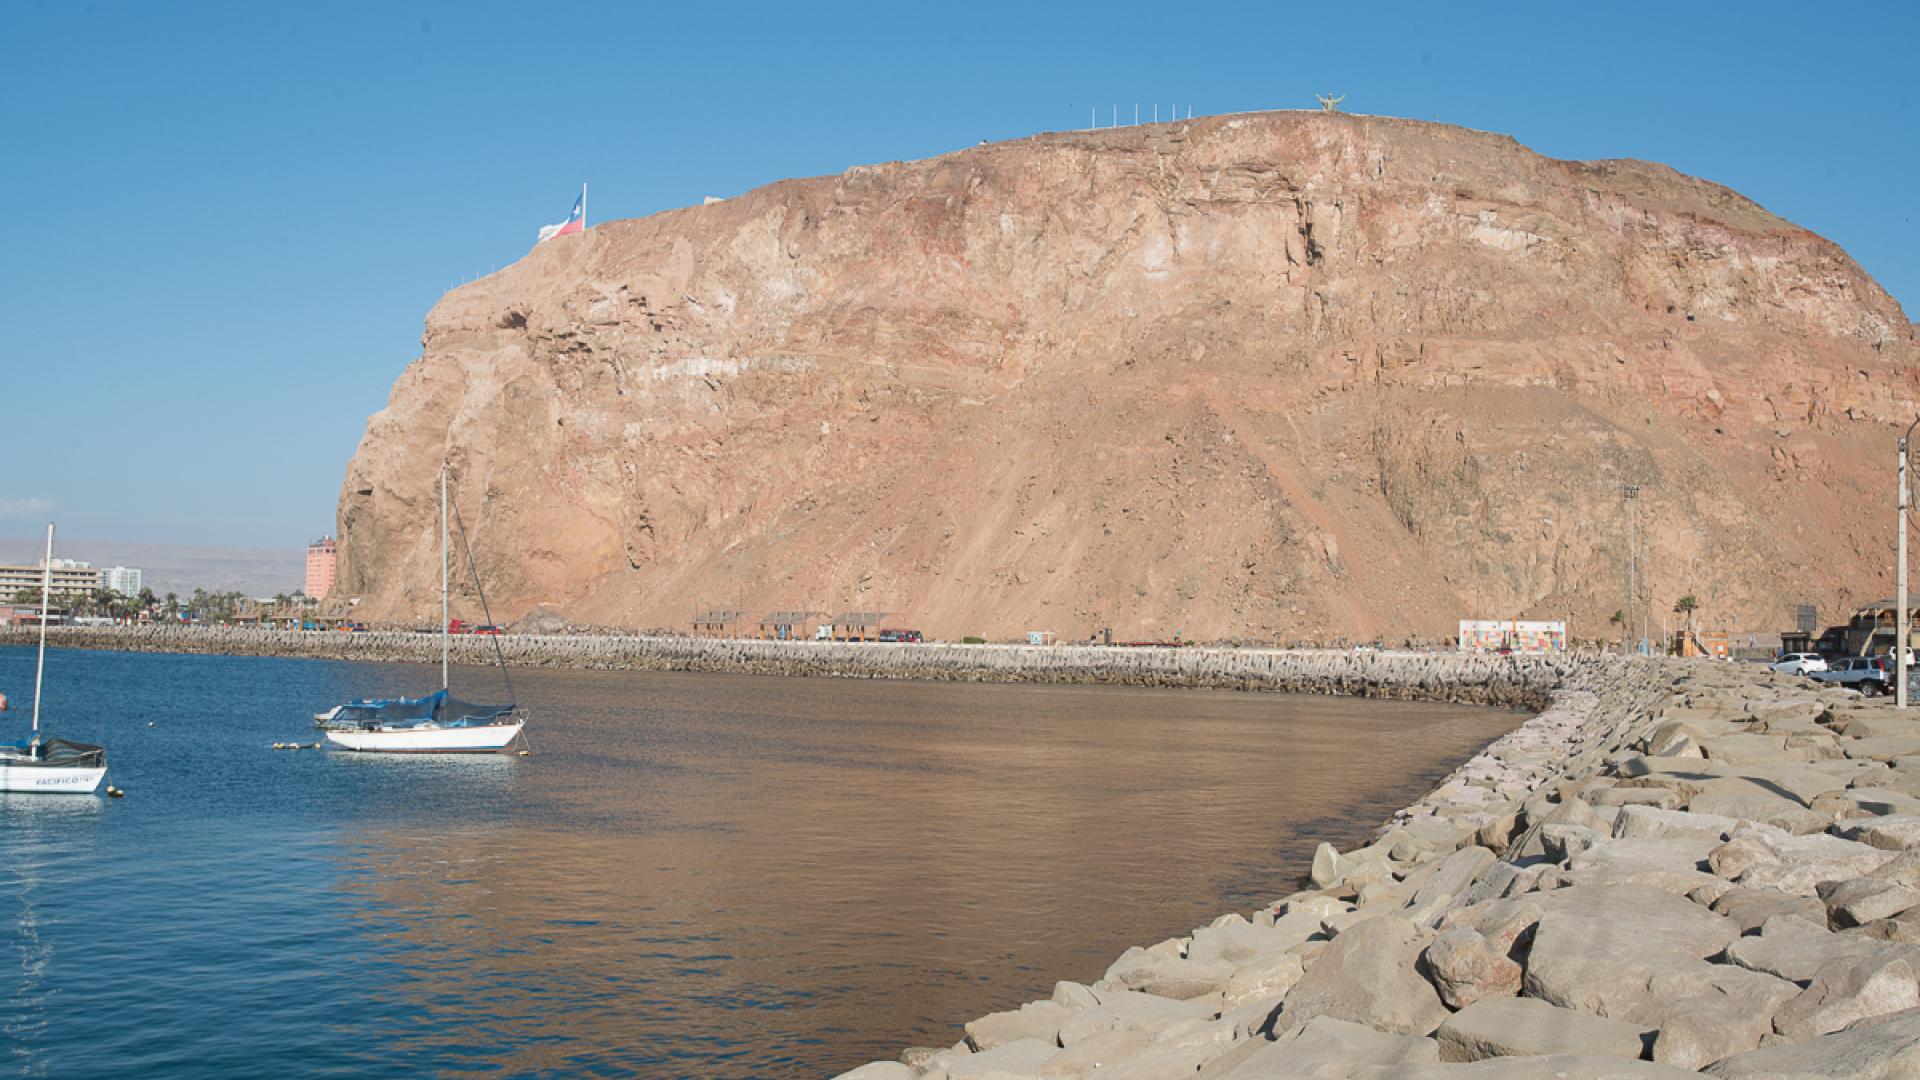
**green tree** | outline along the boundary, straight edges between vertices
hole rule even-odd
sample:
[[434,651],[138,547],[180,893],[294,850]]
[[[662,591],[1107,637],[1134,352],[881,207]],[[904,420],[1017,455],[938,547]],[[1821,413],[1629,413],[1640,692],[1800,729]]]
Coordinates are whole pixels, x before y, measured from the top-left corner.
[[1698,606],[1698,601],[1693,595],[1687,594],[1680,598],[1676,603],[1673,609],[1675,613],[1684,615],[1686,640],[1693,640],[1693,623],[1694,613]]

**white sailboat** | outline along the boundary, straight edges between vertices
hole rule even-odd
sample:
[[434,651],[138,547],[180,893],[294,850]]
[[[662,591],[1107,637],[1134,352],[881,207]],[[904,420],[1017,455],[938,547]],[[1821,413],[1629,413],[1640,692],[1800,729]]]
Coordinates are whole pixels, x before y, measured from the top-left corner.
[[504,751],[521,733],[526,721],[516,704],[482,705],[456,699],[449,693],[450,611],[448,532],[447,470],[443,463],[440,475],[440,530],[442,565],[442,687],[430,695],[411,699],[355,700],[314,716],[328,743],[351,751],[389,753],[483,753]]
[[0,744],[0,792],[90,794],[98,788],[106,772],[103,747],[56,738],[42,738],[40,727],[41,696],[45,661],[47,615],[50,604],[54,527],[49,523],[43,577],[39,646],[35,679],[31,737],[20,743]]

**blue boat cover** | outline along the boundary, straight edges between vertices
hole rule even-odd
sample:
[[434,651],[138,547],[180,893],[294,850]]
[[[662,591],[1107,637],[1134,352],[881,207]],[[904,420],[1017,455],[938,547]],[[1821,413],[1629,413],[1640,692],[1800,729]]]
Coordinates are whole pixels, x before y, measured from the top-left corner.
[[71,766],[78,767],[98,765],[104,763],[104,748],[97,745],[81,743],[60,738],[49,737],[35,743],[31,740],[9,743],[0,743],[0,748],[25,754],[30,752],[32,760],[37,763],[50,766]]
[[431,720],[443,726],[458,726],[489,722],[514,711],[514,705],[490,705],[471,703],[453,697],[444,689],[421,698],[355,701],[341,707],[330,723],[337,726],[363,727],[368,725],[397,726]]

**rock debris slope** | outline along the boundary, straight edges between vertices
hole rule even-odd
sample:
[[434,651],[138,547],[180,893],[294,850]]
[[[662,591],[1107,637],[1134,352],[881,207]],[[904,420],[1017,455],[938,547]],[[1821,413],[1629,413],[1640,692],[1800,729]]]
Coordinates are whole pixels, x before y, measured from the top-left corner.
[[442,456],[453,461],[478,557],[506,619],[541,602],[592,623],[677,627],[698,607],[880,609],[944,635],[1113,627],[1123,636],[1444,635],[1460,616],[1571,615],[1598,634],[1625,597],[1627,518],[1620,485],[1638,482],[1654,609],[1692,591],[1715,624],[1777,629],[1800,601],[1835,607],[1890,590],[1881,538],[1892,432],[1915,411],[1915,331],[1894,301],[1837,247],[1724,188],[1639,161],[1553,161],[1501,136],[1408,120],[1273,112],[1032,138],[769,186],[725,202],[599,225],[448,294],[428,316],[422,351],[369,425],[341,490],[341,588],[372,619],[425,617],[437,590],[432,483]]

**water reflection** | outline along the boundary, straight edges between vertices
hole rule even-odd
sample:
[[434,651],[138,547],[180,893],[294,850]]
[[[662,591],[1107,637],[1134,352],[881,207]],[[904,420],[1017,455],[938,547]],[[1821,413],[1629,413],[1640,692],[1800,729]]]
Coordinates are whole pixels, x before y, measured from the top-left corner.
[[[1045,995],[1057,977],[1093,978],[1127,945],[1157,940],[1288,891],[1318,838],[1354,839],[1516,718],[1477,710],[1255,695],[537,671],[515,678],[532,713],[531,756],[392,757],[268,749],[290,738],[312,740],[311,712],[352,696],[418,692],[439,674],[425,666],[53,651],[47,686],[107,746],[121,800],[37,796],[0,800],[0,915],[16,927],[0,1019],[16,1067],[59,1075],[179,1076],[550,1072],[656,1076],[814,1076],[960,1035],[953,1022]],[[0,646],[0,687],[31,680],[33,651]],[[457,672],[455,685],[484,689],[481,673]]]
[[[393,1002],[376,1029],[383,1043],[424,1053],[445,1072],[552,1070],[667,1075],[816,1075],[897,1051],[905,1042],[952,1043],[956,1021],[1043,995],[1057,977],[1093,978],[1125,946],[1184,932],[1230,905],[1247,906],[1287,891],[1321,835],[1356,835],[1513,720],[1482,710],[1336,700],[1102,690],[533,673],[525,697],[552,700],[531,757],[434,760],[336,755],[345,767],[403,779],[409,799],[341,834],[336,854],[342,908],[369,959],[391,969]],[[455,795],[472,813],[424,828],[410,808]]]

